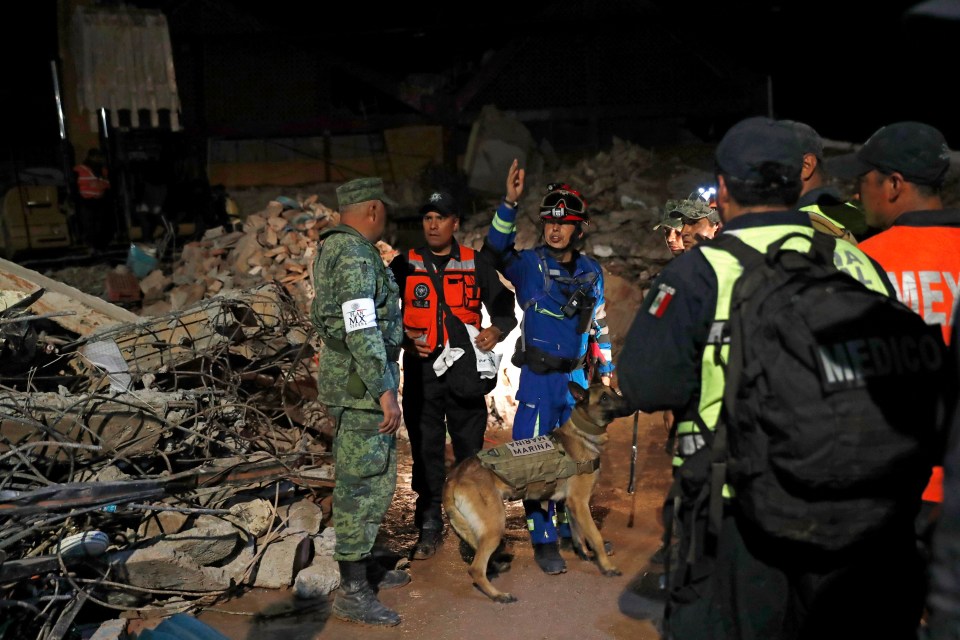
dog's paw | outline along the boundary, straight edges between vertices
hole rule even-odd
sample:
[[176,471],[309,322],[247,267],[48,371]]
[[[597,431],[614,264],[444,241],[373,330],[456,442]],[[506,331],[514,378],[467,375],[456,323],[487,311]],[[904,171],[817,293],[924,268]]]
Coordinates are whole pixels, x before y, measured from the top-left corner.
[[493,597],[493,600],[499,603],[504,603],[504,604],[516,602],[518,599],[511,594],[505,592]]
[[602,570],[602,574],[607,577],[621,576],[622,572],[618,569],[614,567],[606,570]]

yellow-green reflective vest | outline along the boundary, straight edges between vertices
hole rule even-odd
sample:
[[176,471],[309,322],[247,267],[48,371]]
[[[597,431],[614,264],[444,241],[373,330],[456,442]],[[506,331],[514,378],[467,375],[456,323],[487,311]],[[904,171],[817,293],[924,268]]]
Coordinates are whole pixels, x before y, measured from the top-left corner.
[[[701,377],[698,413],[707,429],[714,430],[719,420],[725,385],[724,369],[729,355],[729,344],[707,341],[701,360]],[[712,327],[729,319],[731,299],[734,285],[742,273],[741,265],[733,255],[721,249],[704,246],[700,250],[715,274],[717,282],[716,307]],[[834,251],[834,263],[842,271],[853,277],[871,289],[885,294],[889,293],[885,283],[886,275],[877,270],[867,256],[858,248],[848,243],[837,242]],[[811,227],[796,225],[775,225],[723,231],[733,234],[754,249],[765,253],[770,244],[790,233],[800,233],[811,238],[815,232]],[[677,423],[676,436],[677,450],[673,459],[673,465],[678,466],[698,448],[704,444],[696,424],[692,419]],[[804,239],[794,238],[785,243],[785,248],[805,251],[810,250]]]

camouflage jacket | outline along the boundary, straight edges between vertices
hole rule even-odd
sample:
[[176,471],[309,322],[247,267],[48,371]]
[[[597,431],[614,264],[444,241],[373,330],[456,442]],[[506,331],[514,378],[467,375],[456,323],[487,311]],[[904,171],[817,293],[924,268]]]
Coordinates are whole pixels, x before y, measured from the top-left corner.
[[318,399],[327,405],[380,410],[379,396],[388,389],[398,389],[399,369],[397,362],[402,336],[402,319],[399,301],[399,289],[392,274],[385,266],[376,247],[350,226],[339,225],[322,233],[320,239],[321,245],[314,263],[315,296],[311,309],[311,320],[324,344],[319,354]]

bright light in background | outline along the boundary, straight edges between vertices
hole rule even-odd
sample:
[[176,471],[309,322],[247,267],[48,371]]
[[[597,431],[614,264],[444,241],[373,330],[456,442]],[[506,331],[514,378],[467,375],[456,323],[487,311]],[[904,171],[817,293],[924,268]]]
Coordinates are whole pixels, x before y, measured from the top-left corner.
[[[514,353],[516,344],[520,334],[520,322],[522,318],[522,312],[519,306],[515,304],[515,313],[517,320],[517,326],[492,350],[496,353],[502,354],[497,385],[487,397],[487,402],[489,410],[488,427],[508,428],[512,429],[513,421],[517,409],[516,392],[519,383],[520,369],[512,364],[511,359]],[[482,311],[482,326],[489,326],[490,319],[484,307]]]

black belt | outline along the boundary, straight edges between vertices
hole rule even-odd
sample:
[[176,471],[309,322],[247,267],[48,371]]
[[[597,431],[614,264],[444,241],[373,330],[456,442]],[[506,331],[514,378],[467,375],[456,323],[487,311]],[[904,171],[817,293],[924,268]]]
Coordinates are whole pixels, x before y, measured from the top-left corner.
[[549,353],[536,347],[528,345],[525,351],[516,350],[512,362],[515,366],[527,365],[534,373],[543,374],[558,372],[563,373],[570,373],[583,367],[584,358],[563,358]]

